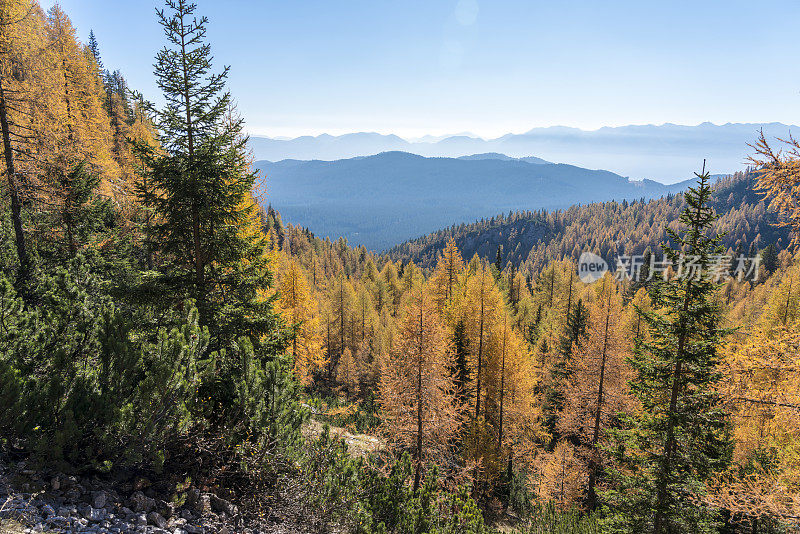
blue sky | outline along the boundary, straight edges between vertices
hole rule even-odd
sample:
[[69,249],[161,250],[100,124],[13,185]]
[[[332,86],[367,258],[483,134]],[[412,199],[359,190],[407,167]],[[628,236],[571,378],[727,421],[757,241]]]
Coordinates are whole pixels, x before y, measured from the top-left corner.
[[[506,0],[368,0],[358,1],[198,0],[198,12],[210,17],[209,35],[217,65],[231,64],[230,88],[251,134],[277,136],[374,131],[410,137],[469,131],[487,138],[538,126],[563,125],[592,129],[606,125],[716,122],[781,122],[800,125],[800,41],[797,37],[800,1],[664,1],[549,2]],[[165,43],[153,11],[161,2],[146,0],[60,0],[85,42],[90,29],[95,30],[106,67],[121,69],[131,85],[157,101],[152,72],[153,55]]]

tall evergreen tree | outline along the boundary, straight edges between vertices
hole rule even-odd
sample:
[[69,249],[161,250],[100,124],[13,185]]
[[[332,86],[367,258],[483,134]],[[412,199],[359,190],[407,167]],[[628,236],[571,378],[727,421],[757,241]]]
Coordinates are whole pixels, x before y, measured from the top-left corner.
[[248,332],[255,344],[277,325],[269,301],[261,296],[272,280],[267,267],[266,240],[261,232],[243,232],[242,227],[256,226],[256,207],[250,195],[256,175],[250,171],[246,151],[247,138],[242,134],[243,121],[233,111],[230,95],[225,89],[228,67],[217,74],[212,73],[210,45],[205,42],[207,17],[194,17],[196,6],[183,0],[168,0],[165,10],[156,11],[169,43],[156,56],[155,75],[166,102],[164,108],[155,110],[163,154],[148,146],[139,147],[146,168],[148,187],[140,187],[141,200],[154,211],[151,237],[161,261],[162,282],[196,300],[202,324],[208,325],[212,335],[212,344],[234,339],[237,332]]
[[[659,534],[685,532],[707,532],[714,524],[714,515],[691,498],[703,493],[705,479],[725,467],[729,457],[730,445],[726,418],[715,386],[719,380],[717,348],[727,331],[720,324],[720,313],[715,294],[717,285],[710,276],[711,255],[720,253],[720,235],[706,236],[707,231],[717,216],[708,205],[710,193],[709,174],[704,171],[698,175],[698,184],[685,194],[686,207],[679,221],[688,227],[680,233],[668,230],[676,249],[664,244],[665,254],[677,265],[684,265],[683,275],[669,280],[655,279],[650,287],[655,311],[641,311],[650,337],[637,339],[634,354],[630,361],[636,374],[629,387],[642,405],[642,410],[632,415],[625,430],[614,433],[618,458],[623,468],[618,473],[620,485],[607,495],[609,502],[622,512],[615,517],[634,531]],[[689,258],[702,269],[699,274],[685,269]]]
[[90,30],[88,42],[88,48],[95,60],[100,71],[104,70],[100,52],[99,45],[94,34],[93,30]]
[[469,390],[470,374],[468,357],[469,343],[464,322],[462,318],[455,325],[453,339],[454,365],[451,374],[453,377],[457,395],[460,405],[467,406],[469,397]]

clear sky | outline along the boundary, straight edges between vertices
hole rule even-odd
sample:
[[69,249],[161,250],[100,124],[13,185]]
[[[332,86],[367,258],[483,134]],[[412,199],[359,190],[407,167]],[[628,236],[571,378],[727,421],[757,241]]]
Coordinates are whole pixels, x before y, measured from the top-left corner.
[[[230,87],[251,134],[277,136],[374,131],[410,137],[468,131],[484,137],[523,132],[535,126],[563,125],[592,129],[606,125],[716,122],[781,122],[800,125],[800,38],[800,1],[670,1],[394,0],[198,0],[198,12],[210,18],[209,35],[217,65],[231,65]],[[152,72],[153,55],[165,42],[153,11],[161,2],[150,0],[60,0],[85,42],[91,28],[95,31],[106,67],[121,69],[131,85],[157,101]]]

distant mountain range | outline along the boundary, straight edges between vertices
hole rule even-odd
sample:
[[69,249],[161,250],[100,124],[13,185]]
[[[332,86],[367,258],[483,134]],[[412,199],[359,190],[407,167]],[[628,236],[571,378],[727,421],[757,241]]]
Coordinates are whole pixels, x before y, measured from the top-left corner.
[[372,250],[381,251],[408,239],[454,224],[472,221],[488,214],[510,211],[565,208],[574,204],[602,201],[658,197],[685,189],[689,182],[667,185],[650,180],[632,181],[608,171],[592,170],[570,165],[549,163],[537,157],[516,159],[497,153],[487,153],[458,158],[430,158],[403,152],[385,152],[377,155],[332,161],[311,160],[257,161],[256,166],[267,177],[267,201],[282,213],[285,221],[310,228],[316,235],[333,239],[343,236],[353,245],[363,245]]
[[564,162],[590,169],[608,169],[620,175],[639,180],[647,178],[666,183],[674,183],[690,177],[699,169],[704,158],[713,173],[730,173],[744,168],[747,156],[753,152],[746,143],[752,143],[762,128],[768,137],[787,137],[790,131],[797,132],[798,127],[777,123],[732,123],[717,125],[707,122],[696,126],[686,126],[671,124],[606,127],[591,131],[559,126],[533,129],[523,134],[509,134],[491,140],[463,134],[441,138],[426,137],[411,142],[398,136],[373,133],[356,133],[334,136],[327,134],[286,139],[251,137],[250,144],[256,159],[275,161],[286,159],[313,160],[334,160],[372,155],[388,151],[402,151],[429,157],[460,157],[474,154],[495,153],[512,157],[525,157],[533,154],[550,162]]

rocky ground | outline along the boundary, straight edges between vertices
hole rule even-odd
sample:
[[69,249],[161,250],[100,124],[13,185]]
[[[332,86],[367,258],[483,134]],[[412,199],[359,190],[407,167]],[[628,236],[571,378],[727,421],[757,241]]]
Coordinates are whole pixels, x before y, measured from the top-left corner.
[[190,488],[184,493],[180,505],[166,501],[145,479],[132,482],[113,483],[96,478],[78,477],[44,473],[29,469],[25,462],[4,463],[0,459],[0,534],[30,532],[65,533],[69,532],[118,533],[132,532],[158,534],[230,533],[255,534],[260,533],[291,534],[303,532],[300,528],[286,524],[277,524],[246,517],[234,504],[213,494]]

